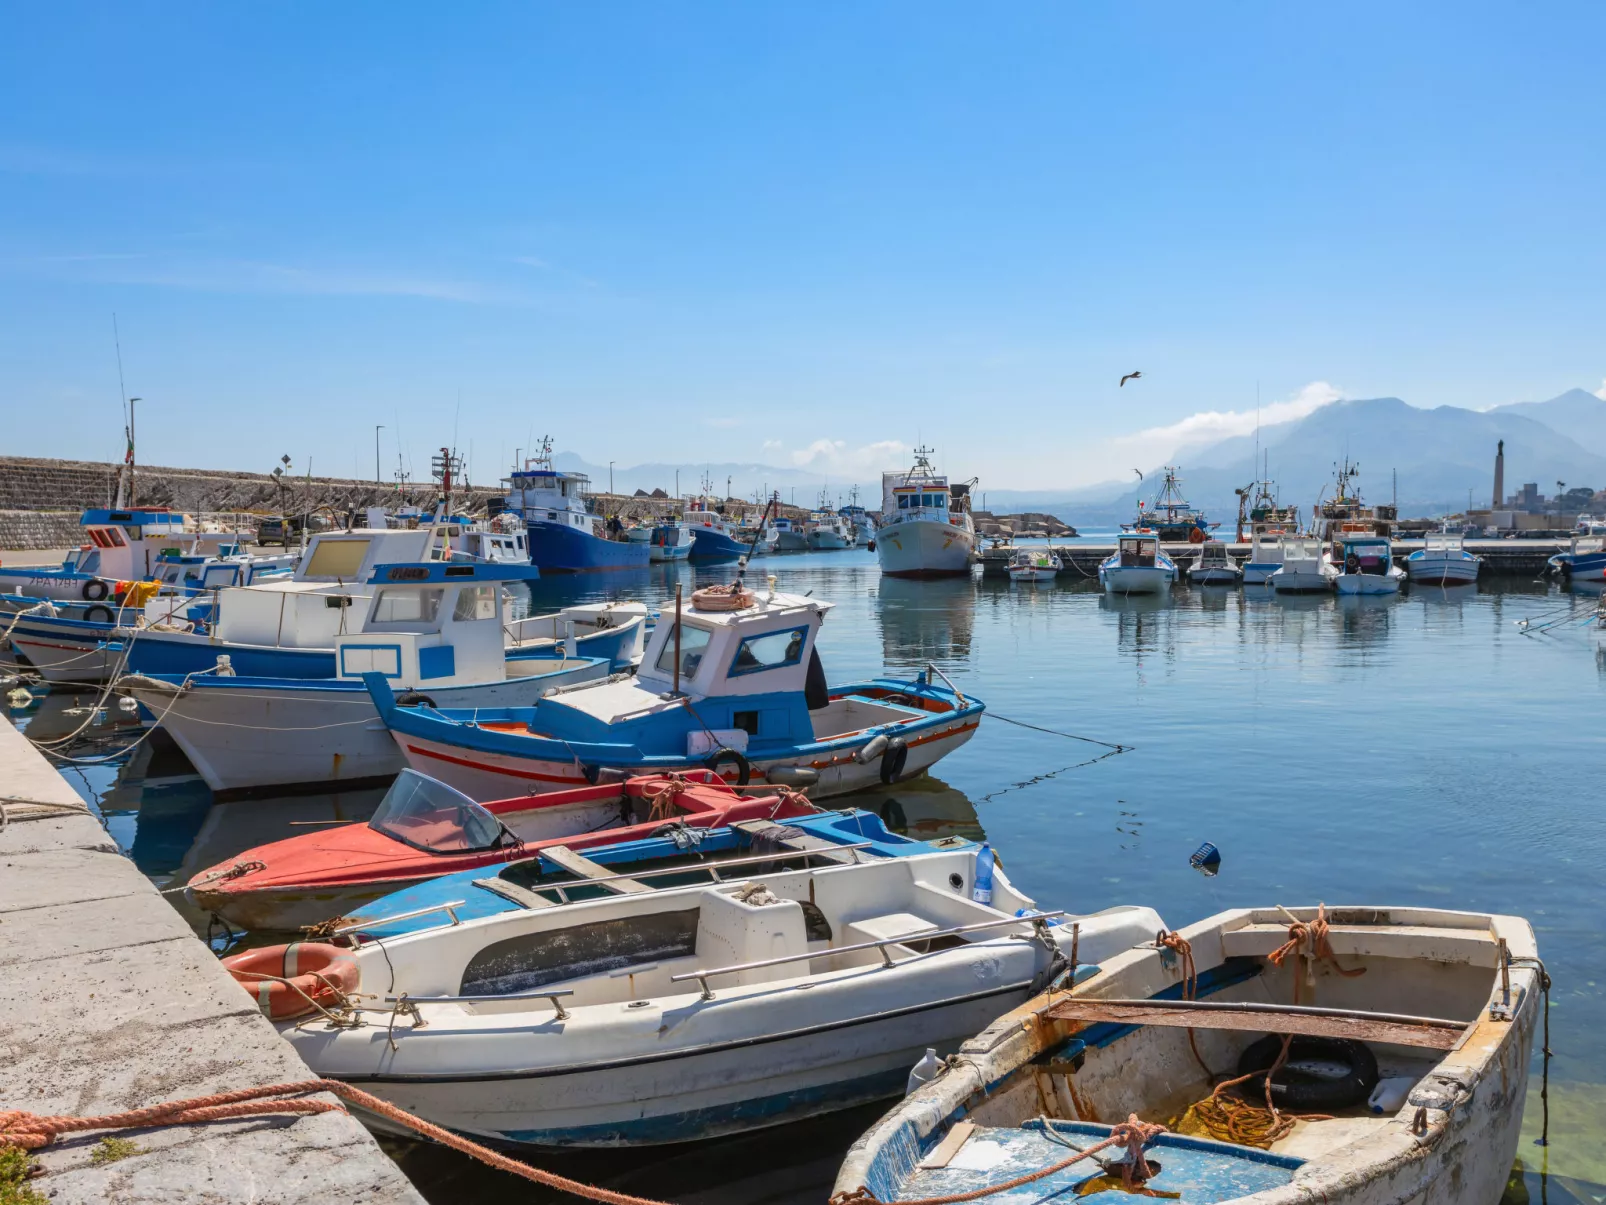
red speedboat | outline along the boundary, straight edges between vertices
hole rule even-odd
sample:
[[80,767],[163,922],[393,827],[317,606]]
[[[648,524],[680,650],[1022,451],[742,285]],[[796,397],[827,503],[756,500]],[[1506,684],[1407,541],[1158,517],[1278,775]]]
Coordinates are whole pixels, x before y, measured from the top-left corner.
[[293,930],[318,924],[380,896],[440,876],[526,857],[542,847],[561,844],[577,849],[647,838],[675,825],[710,828],[750,819],[780,819],[819,811],[804,796],[788,791],[756,797],[743,797],[712,772],[636,777],[620,782],[479,804],[439,781],[409,769],[400,774],[370,820],[261,845],[194,875],[186,890],[197,906],[247,930]]

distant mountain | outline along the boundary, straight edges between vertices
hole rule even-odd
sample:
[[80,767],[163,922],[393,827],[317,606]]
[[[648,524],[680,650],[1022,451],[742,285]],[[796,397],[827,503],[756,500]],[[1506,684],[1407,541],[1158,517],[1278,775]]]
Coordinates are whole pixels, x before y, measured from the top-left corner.
[[[703,476],[710,478],[715,497],[731,496],[750,499],[765,490],[780,491],[782,502],[813,508],[823,487],[832,499],[846,502],[851,489],[857,484],[862,505],[879,509],[881,489],[879,475],[870,483],[856,483],[843,478],[755,463],[724,462],[704,464],[649,463],[630,466],[615,465],[611,472],[614,491],[629,495],[639,488],[648,492],[660,487],[673,497],[678,489],[681,496],[700,493]],[[593,491],[607,491],[610,479],[610,467],[587,462],[573,452],[557,452],[552,459],[559,471],[588,474]]]
[[[1262,429],[1259,441],[1283,501],[1307,512],[1320,495],[1331,492],[1335,463],[1347,456],[1361,467],[1359,483],[1363,498],[1376,503],[1391,500],[1397,473],[1399,504],[1403,515],[1429,515],[1467,506],[1469,489],[1473,506],[1487,507],[1491,500],[1494,458],[1498,441],[1505,440],[1507,493],[1513,493],[1525,482],[1537,482],[1542,494],[1553,495],[1557,479],[1572,485],[1606,486],[1606,457],[1512,407],[1480,412],[1446,406],[1429,410],[1413,408],[1395,397],[1332,403],[1299,420]],[[1180,456],[1185,494],[1212,519],[1230,523],[1238,507],[1233,490],[1257,479],[1253,436],[1233,438]],[[1140,487],[1127,489],[1104,503],[1052,508],[1052,513],[1083,526],[1115,519],[1127,520],[1136,512],[1138,499],[1151,500],[1160,482],[1156,469]]]
[[[1606,401],[1588,391],[1575,388],[1547,401],[1516,403],[1496,408],[1492,413],[1515,414],[1541,422],[1553,430],[1570,437],[1587,450],[1606,457]],[[1596,482],[1598,489],[1606,482]]]

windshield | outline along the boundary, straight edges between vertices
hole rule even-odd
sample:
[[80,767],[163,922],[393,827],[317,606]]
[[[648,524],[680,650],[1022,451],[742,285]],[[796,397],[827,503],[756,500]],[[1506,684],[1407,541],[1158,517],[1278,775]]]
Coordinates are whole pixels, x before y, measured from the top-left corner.
[[[695,677],[711,637],[711,631],[687,624],[682,627],[680,648],[681,658],[680,675],[684,680]],[[656,665],[659,672],[666,674],[673,674],[675,662],[675,645],[673,627],[671,625],[669,637],[665,642]]]
[[485,809],[466,796],[440,782],[410,769],[404,769],[392,785],[369,823],[369,827],[415,848],[436,853],[454,853],[493,848],[499,841],[503,830],[499,821]]

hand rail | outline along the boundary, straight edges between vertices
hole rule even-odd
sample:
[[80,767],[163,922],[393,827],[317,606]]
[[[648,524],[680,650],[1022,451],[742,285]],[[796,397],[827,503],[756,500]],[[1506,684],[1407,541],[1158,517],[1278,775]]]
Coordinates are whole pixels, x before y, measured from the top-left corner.
[[932,662],[928,662],[927,668],[930,672],[934,673],[944,681],[954,693],[960,705],[964,706],[968,705],[964,694],[942,670]]
[[669,983],[696,979],[703,990],[702,1000],[713,1000],[714,996],[706,981],[713,976],[872,949],[881,953],[883,961],[881,969],[889,969],[896,965],[886,950],[886,946],[928,940],[1014,924],[1041,925],[1042,921],[1067,915],[1062,909],[1017,917],[1006,917],[991,921],[936,930],[911,932],[900,936],[717,968],[696,971],[670,976]]
[[383,997],[385,1003],[400,1004],[482,1002],[498,1002],[528,999],[546,999],[550,1001],[559,1020],[568,1020],[570,1015],[560,1002],[560,998],[574,996],[574,989],[563,989],[547,990],[533,989],[525,992],[486,995],[482,994],[466,995],[416,996],[407,994]]
[[[709,871],[716,882],[722,882],[718,873],[721,868],[771,862],[782,858],[823,856],[842,851],[855,851],[871,847],[875,843],[867,841],[815,849],[780,850],[776,852],[714,861],[580,878],[559,883],[535,883],[529,890],[556,890],[564,903],[569,903],[565,889],[625,879],[635,880],[689,872]],[[542,851],[536,850],[533,855],[538,858]]]
[[450,918],[450,925],[454,926],[462,923],[456,914],[455,909],[464,906],[466,901],[456,900],[386,917],[361,921],[331,930],[331,936],[382,924],[414,918],[445,910]]

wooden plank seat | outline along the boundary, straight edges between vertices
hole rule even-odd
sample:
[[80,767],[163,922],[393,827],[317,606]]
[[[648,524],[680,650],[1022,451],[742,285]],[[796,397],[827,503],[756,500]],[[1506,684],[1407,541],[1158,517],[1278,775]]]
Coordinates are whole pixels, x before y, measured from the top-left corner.
[[1353,1010],[1255,1003],[1192,1001],[1161,999],[1069,999],[1054,1003],[1046,1012],[1051,1019],[1093,1023],[1231,1030],[1341,1038],[1443,1050],[1454,1049],[1472,1022]]
[[498,878],[472,880],[473,886],[489,891],[528,909],[536,909],[554,906],[551,901],[535,892],[510,881]]
[[[784,849],[809,853],[827,860],[843,863],[855,863],[860,860],[855,850],[844,850],[836,843],[815,835],[799,833],[788,836],[768,837],[772,844]],[[773,832],[785,831],[788,827],[769,820],[754,819],[733,821],[731,826],[755,838],[764,838]]]
[[596,885],[618,894],[638,894],[652,891],[651,887],[643,882],[618,875],[607,867],[591,860],[564,845],[540,848],[539,855],[579,878],[597,881]]

